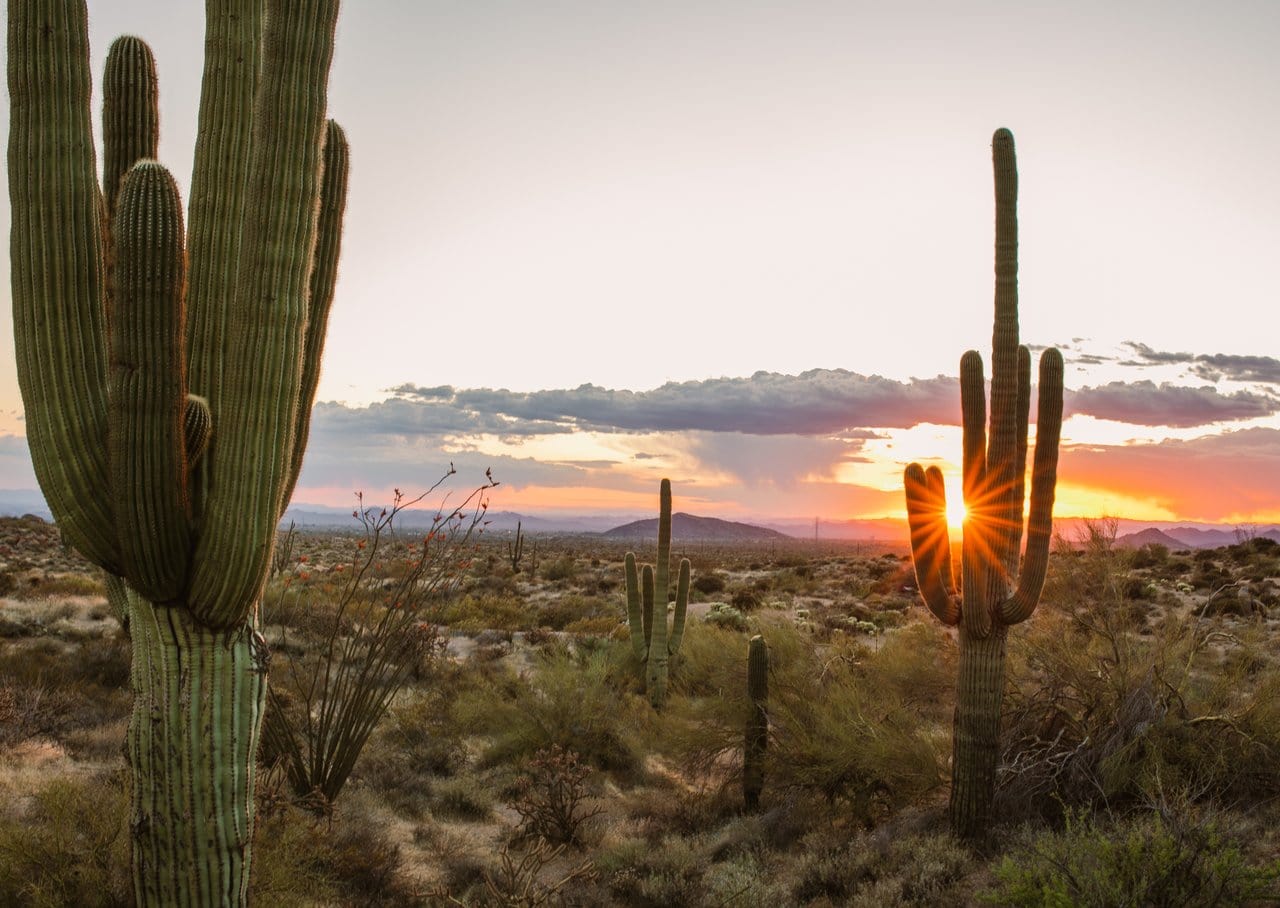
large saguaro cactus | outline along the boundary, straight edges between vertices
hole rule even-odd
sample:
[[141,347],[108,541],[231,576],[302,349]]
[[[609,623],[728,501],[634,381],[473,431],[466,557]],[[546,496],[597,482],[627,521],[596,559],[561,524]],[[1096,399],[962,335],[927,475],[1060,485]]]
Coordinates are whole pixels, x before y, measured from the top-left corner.
[[1013,135],[1002,128],[993,137],[996,214],[995,314],[993,337],[990,427],[986,431],[986,405],[982,359],[975,350],[965,353],[961,361],[964,520],[960,593],[956,589],[947,524],[943,478],[939,468],[910,463],[905,472],[906,500],[917,583],[926,605],[946,625],[959,627],[960,660],[954,728],[950,814],[952,829],[959,836],[973,839],[985,834],[993,797],[998,756],[1001,702],[1004,684],[1007,628],[1029,617],[1037,605],[1045,577],[1050,542],[1062,408],[1063,362],[1059,350],[1047,348],[1040,361],[1037,431],[1025,554],[1019,571],[1029,419],[1030,353],[1019,344],[1017,274],[1017,175]]
[[690,561],[682,558],[678,570],[677,593],[672,627],[668,636],[667,615],[671,537],[672,494],[670,480],[663,478],[660,485],[660,512],[658,526],[658,552],[655,566],[645,564],[638,579],[635,553],[628,552],[625,557],[624,569],[630,636],[634,653],[643,665],[646,688],[652,705],[659,710],[665,702],[670,658],[678,653],[684,633],[690,585]]
[[155,64],[146,43],[129,36],[112,45],[103,85],[104,169],[99,187],[91,125],[87,12],[84,0],[9,0],[8,75],[11,109],[8,157],[15,340],[28,439],[38,480],[59,527],[81,553],[108,572],[110,599],[126,621],[133,641],[131,683],[135,698],[126,747],[132,773],[133,873],[138,904],[237,904],[246,901],[254,815],[255,756],[263,713],[268,653],[254,626],[279,519],[300,467],[337,263],[347,176],[346,138],[324,115],[338,0],[207,0],[205,65],[187,236],[176,183],[155,158],[158,130]]

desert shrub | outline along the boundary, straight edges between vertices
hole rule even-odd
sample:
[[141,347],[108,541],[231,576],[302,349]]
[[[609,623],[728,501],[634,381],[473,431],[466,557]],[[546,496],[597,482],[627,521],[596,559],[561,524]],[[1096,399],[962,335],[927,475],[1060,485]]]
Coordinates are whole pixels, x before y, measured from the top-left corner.
[[735,589],[731,592],[729,604],[741,614],[759,609],[763,604],[763,599],[761,595],[761,590],[751,587],[742,586]]
[[539,605],[536,611],[536,620],[539,625],[558,630],[566,630],[569,625],[588,619],[608,618],[610,628],[619,620],[619,608],[617,604],[608,603],[598,597],[570,594],[560,596]]
[[795,674],[778,683],[771,677],[769,708],[771,740],[766,762],[766,786],[809,788],[831,800],[842,802],[857,820],[870,823],[885,812],[912,802],[940,783],[940,740],[920,723],[915,708],[895,691],[883,688],[851,661],[830,660],[820,673]]
[[76,573],[48,575],[31,587],[25,595],[29,598],[53,598],[73,596],[96,597],[105,597],[105,588],[98,576]]
[[558,860],[564,851],[566,845],[553,846],[544,840],[539,840],[521,853],[513,853],[511,842],[500,849],[496,868],[484,870],[484,889],[476,904],[498,908],[521,908],[564,903],[566,889],[576,882],[595,880],[596,873],[592,861],[584,860],[569,869],[549,875],[543,871]]
[[691,580],[691,586],[695,591],[704,595],[712,595],[723,591],[726,587],[726,582],[722,574],[716,573],[700,573]]
[[318,819],[287,805],[262,811],[255,840],[250,893],[253,903],[286,906],[307,906],[317,904],[358,904],[364,906],[397,906],[413,902],[413,887],[404,873],[403,859],[399,848],[366,809],[339,812],[329,820]]
[[[1005,745],[996,803],[1008,817],[1059,817],[1064,807],[1085,807],[1105,802],[1115,806],[1139,802],[1153,783],[1197,793],[1200,798],[1256,798],[1264,792],[1280,791],[1280,778],[1263,754],[1280,742],[1280,714],[1269,705],[1278,682],[1245,653],[1249,645],[1243,636],[1223,634],[1212,622],[1167,618],[1144,635],[1134,632],[1121,608],[1123,576],[1107,544],[1099,544],[1075,556],[1054,559],[1054,596],[1047,595],[1027,633],[1011,638],[1010,684],[1007,692]],[[1226,661],[1216,654],[1220,647],[1237,654]],[[1078,586],[1063,582],[1063,574],[1082,578]]]
[[1138,569],[1163,567],[1168,562],[1170,554],[1168,547],[1159,543],[1148,543],[1138,548],[1133,554],[1131,561],[1132,567]]
[[273,810],[260,810],[257,821],[251,869],[250,894],[253,903],[291,908],[302,908],[318,903],[337,902],[338,892],[325,858],[323,828],[313,816],[285,807]]
[[713,864],[707,870],[704,877],[707,904],[742,906],[746,908],[772,908],[787,903],[787,890],[784,883],[777,878],[776,873],[755,854],[746,853],[734,856],[725,861]]
[[487,820],[490,816],[495,802],[495,795],[489,783],[472,775],[462,775],[433,781],[430,787],[428,802],[433,814],[475,821]]
[[806,849],[798,864],[798,877],[791,895],[801,904],[824,899],[829,903],[867,908],[905,908],[909,906],[963,905],[965,901],[957,886],[973,865],[974,857],[950,836],[941,834],[925,835],[877,836],[863,833],[849,841],[823,847]]
[[100,905],[105,906],[133,905],[127,824],[129,801],[126,781],[120,774],[105,777],[61,778],[48,782],[27,799],[10,799],[0,815],[0,904],[32,906]]
[[536,753],[525,768],[510,806],[520,816],[519,833],[524,837],[545,839],[553,844],[582,845],[583,826],[601,812],[601,807],[588,805],[590,769],[581,763],[574,751],[553,745],[548,749]]
[[739,632],[745,632],[748,626],[747,619],[739,609],[723,603],[714,603],[703,618],[705,622],[716,627]]
[[566,554],[547,562],[541,571],[543,579],[553,582],[559,582],[571,580],[577,575],[577,567],[576,560],[572,555]]
[[597,868],[612,894],[626,905],[642,908],[665,908],[708,904],[703,878],[702,858],[695,846],[681,836],[668,836],[658,843],[651,843],[640,840],[629,840],[599,854],[596,861]]
[[53,639],[40,639],[23,646],[13,646],[0,650],[0,689],[10,690],[10,711],[14,719],[12,723],[0,723],[0,743],[13,743],[31,737],[45,737],[66,745],[78,732],[116,722],[130,714],[131,694],[121,677],[128,679],[128,643],[120,636],[89,642],[70,652]]
[[533,627],[537,624],[533,612],[525,602],[516,595],[494,594],[470,594],[452,599],[437,608],[433,615],[440,623],[454,630],[472,633],[488,630],[514,631]]
[[1071,905],[1156,905],[1181,906],[1240,905],[1280,897],[1280,861],[1264,865],[1250,864],[1239,846],[1215,823],[1193,815],[1169,816],[1156,812],[1110,823],[1070,815],[1063,831],[1024,832],[1021,843],[996,866],[997,886],[986,895],[989,903],[1014,906]]
[[[450,512],[439,512],[419,544],[402,546],[395,541],[395,517],[431,492],[406,502],[398,490],[391,508],[356,508],[364,530],[337,596],[333,620],[318,634],[313,658],[288,658],[284,670],[277,669],[268,690],[269,706],[263,724],[264,761],[281,761],[295,794],[325,811],[341,792],[371,734],[397,694],[426,663],[441,656],[445,642],[434,624],[426,622],[431,609],[458,583],[473,554],[473,538],[488,506],[484,496],[491,483],[478,488]],[[279,611],[289,596],[286,588],[273,609]]]
[[565,626],[564,631],[568,634],[578,636],[608,636],[627,626],[624,620],[616,613],[581,618],[571,622]]
[[[903,693],[894,682],[886,684],[864,661],[869,655],[859,647],[838,647],[819,653],[814,643],[785,621],[760,627],[770,649],[769,702],[770,740],[765,763],[765,793],[795,789],[817,792],[863,821],[871,821],[885,810],[911,802],[939,784],[940,734],[922,725],[917,703],[920,692]],[[718,774],[730,789],[739,783],[745,718],[749,708],[746,686],[746,641],[739,635],[702,626],[686,636],[686,661],[673,686],[687,697],[669,703],[662,727],[663,746],[687,771]],[[924,664],[916,664],[912,670],[900,672],[902,687],[909,687],[913,672],[928,677]],[[896,663],[905,646],[890,653],[884,664]]]
[[458,705],[457,722],[491,739],[482,757],[483,764],[522,763],[539,751],[555,745],[574,749],[587,764],[631,778],[640,773],[643,757],[641,741],[651,713],[638,697],[625,696],[612,682],[614,659],[613,650],[585,653],[558,648],[536,655],[531,676],[482,687],[466,694]]

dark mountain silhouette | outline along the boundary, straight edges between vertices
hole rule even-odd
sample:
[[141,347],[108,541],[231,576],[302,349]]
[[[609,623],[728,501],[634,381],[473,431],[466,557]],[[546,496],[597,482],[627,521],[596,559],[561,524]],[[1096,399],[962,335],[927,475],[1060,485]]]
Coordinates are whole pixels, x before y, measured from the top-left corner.
[[1148,528],[1138,532],[1127,534],[1116,538],[1115,543],[1116,547],[1131,548],[1139,548],[1146,545],[1153,544],[1162,545],[1171,550],[1185,549],[1188,545],[1167,533],[1155,528]]
[[[701,517],[681,512],[672,515],[672,535],[675,540],[739,541],[789,539],[786,535],[775,530],[748,524],[707,517]],[[632,522],[611,529],[601,534],[605,539],[656,539],[658,530],[658,518],[651,518]]]

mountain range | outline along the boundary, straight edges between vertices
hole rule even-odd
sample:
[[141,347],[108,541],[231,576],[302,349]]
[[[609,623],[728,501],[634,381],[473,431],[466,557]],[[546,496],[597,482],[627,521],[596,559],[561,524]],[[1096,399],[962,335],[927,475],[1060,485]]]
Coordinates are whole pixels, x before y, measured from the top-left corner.
[[[673,515],[673,535],[677,538],[716,541],[770,540],[784,538],[903,543],[908,535],[906,520],[893,518],[832,520],[811,518],[764,519],[749,523],[680,513]],[[1172,549],[1211,548],[1232,544],[1252,536],[1261,536],[1280,542],[1280,525],[1242,526],[1187,522],[1116,519],[1116,544],[1134,548],[1154,542]],[[638,518],[635,514],[532,515],[496,510],[484,515],[488,533],[514,532],[518,526],[530,533],[561,534],[600,534],[609,539],[656,538],[656,518]],[[291,522],[304,529],[360,529],[349,508],[301,503],[289,506],[280,524],[287,528]],[[0,516],[36,515],[52,521],[52,515],[39,491],[0,489]],[[406,529],[429,529],[436,515],[435,507],[416,507],[401,511],[396,524]],[[1084,534],[1084,518],[1057,518],[1054,523],[1054,530],[1070,540]],[[960,531],[952,529],[953,539],[959,541]]]

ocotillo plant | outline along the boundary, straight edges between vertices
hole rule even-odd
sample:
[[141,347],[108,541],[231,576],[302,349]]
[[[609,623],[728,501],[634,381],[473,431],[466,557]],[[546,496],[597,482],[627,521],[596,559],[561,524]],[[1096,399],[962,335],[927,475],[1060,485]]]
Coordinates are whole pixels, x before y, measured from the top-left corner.
[[1050,542],[1062,408],[1063,362],[1059,350],[1047,348],[1040,360],[1037,430],[1026,547],[1019,571],[1029,416],[1030,353],[1019,341],[1017,275],[1017,175],[1013,135],[1002,128],[993,135],[993,158],[996,208],[995,289],[990,428],[987,432],[983,363],[977,351],[965,352],[960,365],[963,433],[963,492],[966,511],[963,527],[961,586],[957,594],[947,527],[945,495],[941,470],[912,463],[905,471],[906,498],[917,583],[926,605],[945,624],[959,627],[960,664],[954,725],[950,816],[953,832],[970,840],[985,834],[993,797],[998,757],[1001,698],[1004,689],[1007,628],[1029,617],[1037,605],[1045,577]]
[[748,697],[750,702],[744,738],[743,788],[745,807],[749,812],[758,809],[760,796],[764,786],[764,761],[768,737],[768,717],[767,713],[769,656],[765,639],[760,635],[755,635],[749,640],[747,681]]
[[666,616],[669,599],[669,578],[672,498],[670,479],[663,478],[660,487],[660,512],[658,524],[658,548],[656,566],[645,565],[638,579],[635,554],[628,552],[625,557],[625,578],[630,635],[633,651],[644,667],[644,676],[650,703],[660,709],[665,701],[670,659],[678,653],[684,631],[690,583],[690,564],[687,558],[680,561],[673,623],[669,636]]
[[520,563],[523,553],[523,537],[521,528],[522,524],[518,521],[517,528],[514,541],[507,543],[508,556],[512,569],[513,573],[519,573],[520,569]]
[[205,65],[187,237],[176,183],[157,162],[156,78],[150,50],[137,38],[124,38],[112,47],[104,80],[104,170],[99,188],[91,123],[87,12],[84,0],[11,0],[8,6],[9,174],[13,300],[17,363],[31,453],[39,483],[65,539],[108,573],[112,603],[124,612],[132,639],[133,710],[126,747],[131,770],[133,876],[138,904],[234,904],[246,901],[254,819],[255,757],[263,713],[268,652],[255,626],[279,518],[299,471],[336,271],[347,178],[347,147],[341,129],[324,118],[338,0],[208,0]]

